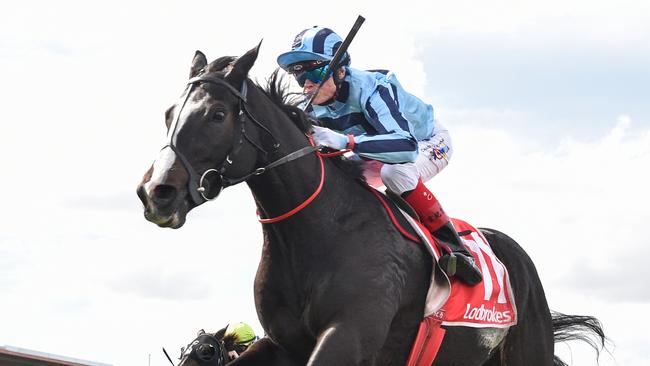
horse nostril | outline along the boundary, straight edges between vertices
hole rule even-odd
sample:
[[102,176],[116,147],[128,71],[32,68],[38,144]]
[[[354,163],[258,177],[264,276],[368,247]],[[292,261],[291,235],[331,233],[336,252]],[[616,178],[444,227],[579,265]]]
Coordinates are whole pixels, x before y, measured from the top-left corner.
[[146,191],[143,185],[140,185],[137,189],[137,195],[141,201],[144,206],[147,207],[147,198]]
[[152,194],[154,202],[158,204],[164,204],[174,200],[177,194],[177,190],[174,186],[162,184],[156,186],[153,190]]

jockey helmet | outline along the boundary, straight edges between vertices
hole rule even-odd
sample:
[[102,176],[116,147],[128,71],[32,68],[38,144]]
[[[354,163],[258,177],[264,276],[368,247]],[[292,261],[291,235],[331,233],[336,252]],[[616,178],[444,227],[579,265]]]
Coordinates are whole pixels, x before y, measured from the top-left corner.
[[225,331],[225,335],[234,335],[236,339],[234,344],[248,346],[254,342],[257,338],[251,326],[247,324],[242,322],[229,324]]
[[[314,26],[314,27],[303,30],[294,39],[291,50],[278,56],[277,61],[280,67],[287,71],[289,66],[293,64],[311,61],[318,61],[327,62],[331,61],[334,55],[343,42],[340,36],[330,29],[324,27]],[[350,57],[347,51],[341,59],[339,66],[346,66],[350,64]]]

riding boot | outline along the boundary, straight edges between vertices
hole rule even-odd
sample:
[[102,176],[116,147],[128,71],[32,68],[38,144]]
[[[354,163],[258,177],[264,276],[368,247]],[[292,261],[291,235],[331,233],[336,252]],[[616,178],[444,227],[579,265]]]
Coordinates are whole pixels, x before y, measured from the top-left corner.
[[442,269],[450,276],[455,276],[463,282],[469,285],[475,285],[482,281],[482,274],[476,265],[472,256],[462,243],[462,242],[450,220],[435,197],[420,180],[414,190],[402,194],[403,197],[413,208],[417,212],[421,222],[432,234],[440,243],[440,247],[447,252],[440,257],[439,262]]
[[461,240],[456,230],[452,225],[451,221],[447,221],[442,227],[432,233],[438,240],[443,242],[448,247],[448,253],[443,254],[439,260],[439,264],[448,275],[457,277],[463,282],[472,286],[482,282],[482,274],[476,265],[474,259],[465,246],[461,244]]

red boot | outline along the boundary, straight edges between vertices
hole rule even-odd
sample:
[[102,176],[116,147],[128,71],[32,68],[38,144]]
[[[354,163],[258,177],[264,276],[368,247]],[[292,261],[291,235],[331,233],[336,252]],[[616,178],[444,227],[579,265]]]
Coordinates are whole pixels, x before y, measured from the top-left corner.
[[462,243],[458,234],[439,202],[423,183],[420,179],[415,189],[409,192],[404,193],[403,197],[413,208],[418,214],[422,223],[436,238],[441,243],[441,248],[447,252],[440,258],[439,263],[443,270],[450,276],[455,276],[468,285],[476,285],[482,281],[482,274],[475,264],[474,259]]

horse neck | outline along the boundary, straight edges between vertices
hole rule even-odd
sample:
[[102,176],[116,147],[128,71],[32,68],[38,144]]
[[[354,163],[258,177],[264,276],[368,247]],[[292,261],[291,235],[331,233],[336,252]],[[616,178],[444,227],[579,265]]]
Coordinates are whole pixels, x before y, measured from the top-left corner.
[[[289,211],[302,203],[315,192],[321,181],[321,163],[315,152],[279,166],[249,180],[248,184],[254,196],[261,215],[267,217],[275,217]],[[263,166],[268,163],[310,145],[305,135],[283,111],[257,89],[255,95],[256,100],[266,100],[265,105],[251,104],[252,114],[264,116],[264,120],[260,120],[278,140],[281,147],[266,160],[258,162],[258,166]],[[305,221],[305,212],[309,211],[312,216],[325,216],[326,212],[318,212],[318,210],[327,210],[327,204],[333,201],[350,200],[354,194],[352,192],[363,188],[325,158],[323,170],[325,175],[323,187],[317,198],[304,209],[295,215],[292,219]],[[261,138],[267,146],[271,145],[270,138],[262,133]]]

